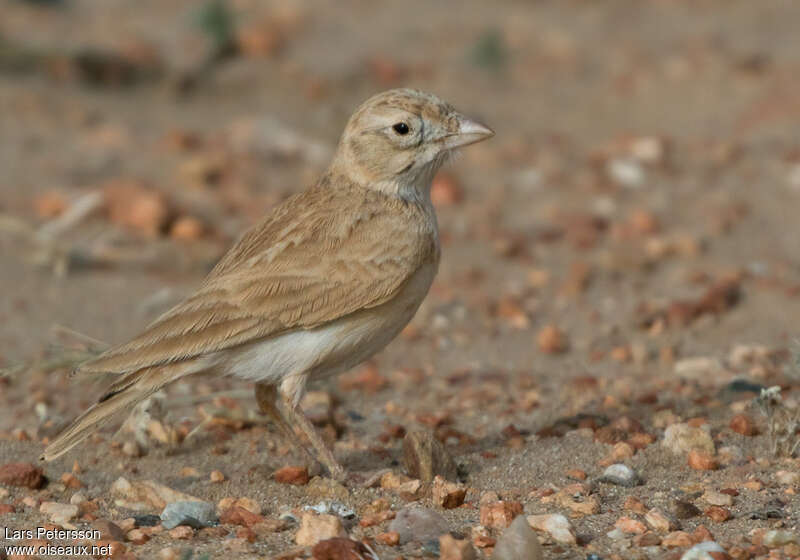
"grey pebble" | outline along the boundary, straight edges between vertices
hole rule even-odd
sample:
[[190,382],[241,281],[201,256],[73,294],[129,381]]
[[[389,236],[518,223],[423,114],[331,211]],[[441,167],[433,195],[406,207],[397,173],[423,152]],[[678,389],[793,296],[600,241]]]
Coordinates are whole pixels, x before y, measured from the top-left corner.
[[606,482],[617,485],[627,487],[632,487],[638,485],[640,481],[639,475],[632,469],[626,465],[620,463],[616,464],[613,464],[606,468],[599,480],[602,482]]
[[163,526],[167,529],[172,529],[181,525],[185,525],[197,529],[217,525],[218,519],[215,506],[207,502],[195,501],[177,501],[168,504],[161,514],[161,519]]
[[409,506],[398,511],[395,518],[390,524],[388,530],[398,532],[400,544],[405,544],[412,541],[425,542],[431,540],[438,540],[439,536],[449,531],[449,526],[446,520],[439,514],[433,510],[417,506]]
[[538,539],[535,533],[528,523],[525,515],[518,515],[504,532],[496,544],[492,556],[492,560],[542,560],[543,554]]

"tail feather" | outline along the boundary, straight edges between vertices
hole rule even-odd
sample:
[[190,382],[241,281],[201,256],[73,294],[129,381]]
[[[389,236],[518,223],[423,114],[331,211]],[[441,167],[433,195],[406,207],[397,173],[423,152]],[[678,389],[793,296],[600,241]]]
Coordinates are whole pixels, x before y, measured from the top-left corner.
[[80,443],[119,412],[123,410],[130,410],[139,402],[156,392],[162,386],[154,384],[143,384],[141,379],[134,380],[125,387],[106,394],[101,400],[83,413],[57,436],[46,448],[40,459],[47,461],[51,461],[61,456]]
[[97,429],[111,419],[115,414],[124,410],[130,411],[137,404],[150,396],[167,384],[183,376],[196,371],[196,365],[192,361],[145,369],[127,374],[111,385],[99,401],[82,414],[58,435],[46,448],[40,460],[51,461],[59,457],[84,440]]

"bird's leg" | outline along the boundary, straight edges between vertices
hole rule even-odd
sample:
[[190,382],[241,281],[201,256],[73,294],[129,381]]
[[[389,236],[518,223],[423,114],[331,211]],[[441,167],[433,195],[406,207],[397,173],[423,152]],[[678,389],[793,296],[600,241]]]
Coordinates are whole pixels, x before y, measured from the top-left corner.
[[289,422],[298,425],[308,438],[316,452],[317,458],[328,470],[332,478],[338,481],[344,480],[346,474],[343,467],[339,464],[330,448],[325,443],[310,421],[294,402],[291,396],[281,392],[281,397],[285,414]]
[[312,461],[316,461],[315,457],[306,446],[299,442],[290,424],[283,415],[278,405],[277,389],[275,385],[263,382],[257,382],[255,386],[255,397],[261,411],[270,417],[289,444],[302,449],[309,457]]

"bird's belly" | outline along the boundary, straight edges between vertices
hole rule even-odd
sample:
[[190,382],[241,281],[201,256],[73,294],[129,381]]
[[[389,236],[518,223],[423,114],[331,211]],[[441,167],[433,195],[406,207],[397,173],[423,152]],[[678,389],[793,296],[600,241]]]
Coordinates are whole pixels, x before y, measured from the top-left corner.
[[428,291],[436,271],[436,264],[422,266],[418,271],[392,300],[376,307],[362,310],[315,329],[293,331],[230,350],[218,362],[224,373],[252,380],[276,383],[285,383],[288,376],[298,376],[299,393],[306,379],[333,375],[351,368],[367,359],[383,348],[401,331],[414,315]]

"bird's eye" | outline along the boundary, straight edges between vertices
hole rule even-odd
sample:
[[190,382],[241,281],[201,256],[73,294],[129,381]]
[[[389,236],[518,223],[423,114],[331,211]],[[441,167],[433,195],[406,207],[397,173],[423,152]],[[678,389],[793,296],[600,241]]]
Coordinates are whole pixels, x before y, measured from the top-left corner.
[[401,135],[405,135],[408,134],[409,130],[410,130],[408,125],[404,122],[399,122],[392,127],[395,132]]

